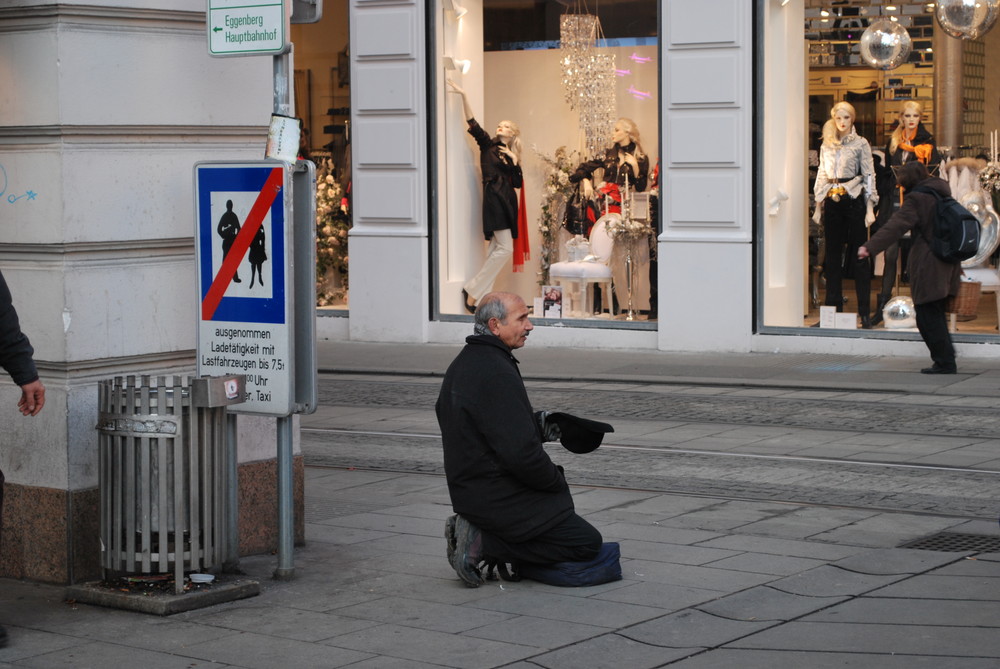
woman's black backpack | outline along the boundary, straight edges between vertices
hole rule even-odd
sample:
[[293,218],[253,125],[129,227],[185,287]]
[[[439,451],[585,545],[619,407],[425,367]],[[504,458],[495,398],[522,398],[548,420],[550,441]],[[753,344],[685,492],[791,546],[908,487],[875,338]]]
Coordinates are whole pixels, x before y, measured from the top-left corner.
[[912,191],[934,195],[937,201],[936,215],[934,219],[933,236],[928,241],[933,254],[944,262],[959,263],[976,255],[980,242],[980,223],[975,216],[950,196],[943,196],[931,188],[915,186]]

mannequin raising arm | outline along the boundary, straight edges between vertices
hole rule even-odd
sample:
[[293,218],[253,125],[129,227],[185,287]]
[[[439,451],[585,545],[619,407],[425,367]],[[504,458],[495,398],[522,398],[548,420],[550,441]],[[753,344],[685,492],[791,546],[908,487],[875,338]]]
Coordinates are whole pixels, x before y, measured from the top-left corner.
[[457,93],[461,96],[464,110],[464,117],[467,121],[472,120],[475,116],[473,112],[466,93],[463,89],[450,79],[446,79],[447,83],[454,93]]

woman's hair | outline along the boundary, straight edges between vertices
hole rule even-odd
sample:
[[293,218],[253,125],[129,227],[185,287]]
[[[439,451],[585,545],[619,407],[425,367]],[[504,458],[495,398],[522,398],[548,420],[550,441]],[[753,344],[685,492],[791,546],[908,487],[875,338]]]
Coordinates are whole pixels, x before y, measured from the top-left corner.
[[854,107],[849,103],[845,101],[837,102],[831,109],[830,114],[831,118],[824,124],[822,133],[823,139],[823,143],[833,145],[839,145],[841,142],[841,137],[839,136],[834,117],[838,112],[842,110],[847,112],[851,118],[852,126],[856,118],[856,112]]
[[930,176],[926,166],[918,160],[913,160],[905,163],[897,172],[897,182],[905,191],[909,191],[913,187]]
[[509,149],[517,156],[519,164],[521,160],[522,146],[520,138],[520,130],[517,123],[508,119],[500,120],[500,124],[505,122],[509,124],[513,133],[513,136],[507,144]]
[[904,126],[903,121],[903,114],[907,111],[915,109],[922,118],[922,105],[916,101],[911,100],[904,103],[899,113],[897,126],[892,133],[890,143],[890,154],[894,153],[898,147],[903,141]]
[[625,117],[621,117],[616,121],[616,125],[620,123],[624,126],[626,132],[630,140],[636,144],[636,156],[637,158],[645,155],[641,146],[639,129],[637,125],[632,119]]

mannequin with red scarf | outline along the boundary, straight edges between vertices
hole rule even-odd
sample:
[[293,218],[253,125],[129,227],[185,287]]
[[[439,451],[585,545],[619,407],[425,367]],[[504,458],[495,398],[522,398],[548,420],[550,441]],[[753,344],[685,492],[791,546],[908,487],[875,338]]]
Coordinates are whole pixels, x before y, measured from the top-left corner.
[[[600,213],[620,213],[623,198],[626,191],[630,193],[646,191],[649,177],[649,159],[642,149],[639,130],[635,122],[628,118],[620,117],[612,128],[612,145],[606,149],[603,156],[580,164],[569,178],[570,183],[580,183],[585,199],[594,198],[594,174],[600,169],[601,179],[596,186]],[[627,281],[622,267],[612,262],[612,269],[615,274],[615,291],[624,290]],[[599,291],[595,288],[595,303],[601,304]],[[650,309],[652,305],[648,306],[642,305],[640,311]],[[620,305],[623,299],[616,294],[616,299]],[[649,260],[642,260],[641,264],[648,264]],[[646,281],[644,276],[640,281]]]
[[[493,285],[509,258],[513,257],[513,271],[521,271],[528,253],[522,170],[520,165],[521,145],[519,128],[513,121],[503,120],[498,123],[495,137],[491,138],[476,121],[465,91],[449,79],[448,84],[454,92],[461,96],[469,133],[476,141],[480,151],[483,190],[482,221],[484,237],[489,243],[487,257],[478,273],[466,283],[462,290],[466,310],[473,314],[479,300],[493,289]],[[521,189],[520,203],[514,189]]]
[[[879,209],[872,230],[873,234],[879,230],[902,204],[902,191],[898,187],[895,172],[903,165],[912,160],[917,160],[924,164],[932,174],[941,161],[933,137],[921,123],[922,107],[917,101],[907,101],[901,108],[898,121],[885,150],[886,164],[878,181]],[[882,311],[885,304],[891,299],[897,271],[900,244],[896,241],[884,251],[884,267],[881,286],[872,318],[872,325],[878,325],[883,319]]]
[[581,183],[585,196],[589,198],[593,196],[593,175],[598,170],[603,170],[603,182],[598,188],[606,200],[605,208],[610,212],[620,212],[620,203],[626,182],[630,191],[641,192],[646,190],[649,171],[649,159],[642,149],[639,138],[639,131],[633,120],[622,117],[615,123],[612,133],[613,145],[607,149],[603,157],[581,163],[569,178],[571,183]]

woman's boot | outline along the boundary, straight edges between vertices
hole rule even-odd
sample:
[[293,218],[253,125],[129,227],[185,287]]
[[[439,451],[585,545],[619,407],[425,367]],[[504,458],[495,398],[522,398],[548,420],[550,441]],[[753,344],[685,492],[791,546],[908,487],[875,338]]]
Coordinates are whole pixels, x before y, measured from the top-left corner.
[[877,299],[877,303],[876,308],[872,316],[871,320],[872,326],[877,325],[883,321],[883,310],[890,297],[884,297],[880,294]]

